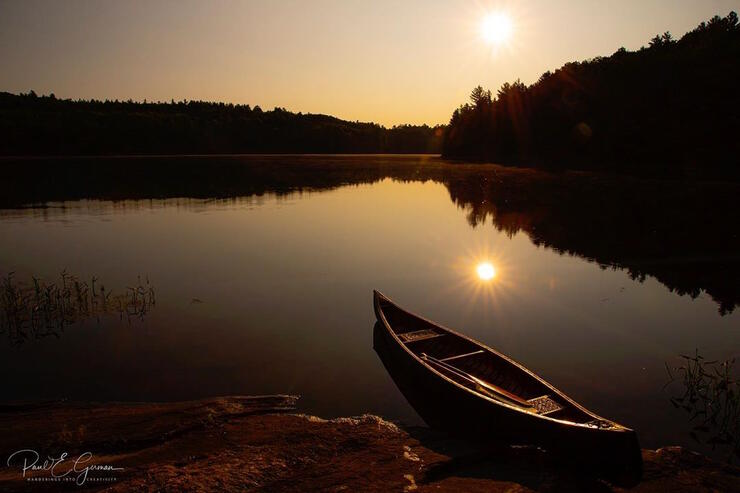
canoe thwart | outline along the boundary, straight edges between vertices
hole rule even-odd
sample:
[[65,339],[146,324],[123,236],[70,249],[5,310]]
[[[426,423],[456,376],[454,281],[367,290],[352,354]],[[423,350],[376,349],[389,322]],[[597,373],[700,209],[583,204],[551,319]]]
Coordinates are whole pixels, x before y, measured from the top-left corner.
[[486,352],[482,350],[479,350],[455,356],[452,356],[440,359],[440,361],[445,362],[465,358],[467,357],[485,353]]

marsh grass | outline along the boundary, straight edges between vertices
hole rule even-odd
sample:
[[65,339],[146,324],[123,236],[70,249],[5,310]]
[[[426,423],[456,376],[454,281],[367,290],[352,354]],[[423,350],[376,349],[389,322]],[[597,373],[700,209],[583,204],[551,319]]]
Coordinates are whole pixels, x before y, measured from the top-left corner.
[[13,344],[19,345],[31,338],[39,339],[50,336],[58,337],[71,324],[93,318],[99,323],[102,315],[118,315],[120,320],[143,319],[156,303],[154,290],[147,277],[142,283],[140,275],[135,286],[127,288],[120,293],[115,293],[103,285],[94,275],[88,282],[63,270],[58,278],[50,282],[34,277],[28,282],[18,281],[12,271],[0,279],[0,332],[6,333]]
[[672,404],[690,414],[689,420],[694,424],[690,433],[693,439],[699,442],[705,441],[715,449],[717,446],[728,447],[730,451],[728,458],[740,457],[740,384],[734,372],[735,358],[724,361],[706,361],[696,349],[694,356],[679,355],[683,362],[680,366],[672,368],[666,363],[669,380],[666,386],[678,381],[683,385],[683,394],[669,398]]

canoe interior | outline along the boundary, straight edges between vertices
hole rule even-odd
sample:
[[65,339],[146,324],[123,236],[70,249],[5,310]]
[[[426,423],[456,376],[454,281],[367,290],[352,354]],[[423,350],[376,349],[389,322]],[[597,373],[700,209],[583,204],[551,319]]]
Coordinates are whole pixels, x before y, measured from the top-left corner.
[[[576,407],[562,395],[545,384],[539,379],[512,362],[483,346],[405,311],[386,299],[379,298],[379,307],[388,322],[389,328],[413,354],[421,358],[425,355],[444,362],[465,373],[514,395],[525,401],[547,396],[551,406],[555,405],[555,411],[543,411],[547,417],[577,423],[586,423],[602,427],[611,427],[611,423]],[[427,364],[459,384],[475,390],[468,380],[452,372]],[[533,409],[529,409],[534,414],[540,414]]]

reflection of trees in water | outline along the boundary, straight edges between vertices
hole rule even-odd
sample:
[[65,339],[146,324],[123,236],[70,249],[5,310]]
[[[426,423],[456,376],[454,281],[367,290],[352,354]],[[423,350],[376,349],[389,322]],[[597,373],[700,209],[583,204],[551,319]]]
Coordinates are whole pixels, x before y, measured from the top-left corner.
[[17,282],[13,273],[7,274],[0,282],[0,332],[6,332],[12,344],[19,345],[30,339],[40,339],[50,336],[59,337],[66,327],[93,317],[99,321],[101,315],[118,314],[119,319],[130,321],[133,317],[142,320],[155,304],[154,291],[147,278],[142,284],[140,277],[135,287],[128,287],[124,293],[115,294],[98,281],[97,277],[92,277],[89,283],[63,271],[56,282],[47,282],[33,277],[31,283]]
[[649,274],[679,294],[697,297],[705,290],[718,304],[721,315],[731,313],[740,302],[740,239],[735,225],[740,224],[740,184],[683,183],[568,173],[560,175],[534,174],[527,180],[499,180],[483,182],[467,178],[446,180],[452,200],[466,210],[469,223],[473,228],[490,220],[497,229],[511,235],[521,231],[528,235],[533,243],[598,262],[602,267],[626,269],[633,280],[643,281]]
[[682,365],[672,369],[666,363],[669,379],[667,386],[678,380],[682,385],[682,394],[670,398],[672,405],[687,412],[693,425],[691,435],[696,441],[704,441],[714,448],[718,446],[728,447],[731,453],[740,458],[740,383],[734,375],[735,358],[722,362],[705,360],[697,350],[694,356],[681,355]]
[[501,231],[511,235],[522,231],[536,244],[597,262],[604,267],[626,269],[636,281],[651,275],[675,292],[695,297],[706,291],[718,304],[722,315],[731,312],[740,302],[740,236],[735,225],[740,224],[740,184],[639,179],[577,172],[555,174],[532,170],[460,163],[450,164],[431,156],[379,156],[234,156],[212,157],[117,158],[6,160],[0,168],[0,179],[8,185],[0,200],[0,208],[84,199],[124,200],[181,198],[210,199],[232,199],[236,197],[259,197],[269,192],[280,195],[307,190],[326,190],[349,184],[371,183],[388,177],[400,181],[434,181],[445,184],[453,201],[466,211],[468,222],[474,227],[489,220]]

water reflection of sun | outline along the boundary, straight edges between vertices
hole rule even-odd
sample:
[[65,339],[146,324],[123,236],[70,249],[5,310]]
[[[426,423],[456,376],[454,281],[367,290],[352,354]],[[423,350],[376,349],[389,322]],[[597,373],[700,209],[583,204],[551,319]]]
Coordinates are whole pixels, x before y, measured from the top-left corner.
[[507,260],[506,251],[499,251],[490,247],[485,246],[472,249],[457,257],[452,266],[456,280],[449,288],[454,291],[464,299],[469,309],[495,307],[504,301],[513,291],[512,267]]

